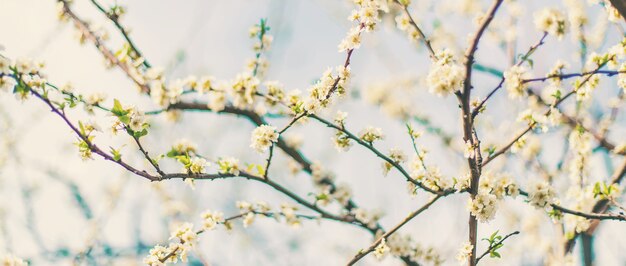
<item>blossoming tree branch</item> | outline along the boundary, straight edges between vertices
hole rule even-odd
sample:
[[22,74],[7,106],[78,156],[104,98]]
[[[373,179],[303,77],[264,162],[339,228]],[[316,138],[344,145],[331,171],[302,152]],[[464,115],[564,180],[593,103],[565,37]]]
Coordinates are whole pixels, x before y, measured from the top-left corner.
[[[185,182],[192,188],[199,182],[221,179],[240,179],[258,183],[287,198],[287,202],[233,201],[239,212],[208,210],[197,214],[197,219],[174,223],[170,238],[152,246],[141,261],[148,265],[167,265],[185,261],[201,252],[198,239],[217,230],[253,230],[258,219],[270,219],[287,226],[302,227],[340,223],[369,233],[371,241],[360,243],[337,265],[351,265],[393,257],[405,265],[443,265],[457,261],[464,266],[507,257],[508,248],[523,245],[521,238],[540,234],[538,225],[510,230],[485,231],[482,226],[503,218],[499,211],[511,204],[525,204],[551,222],[544,224],[554,230],[541,253],[546,265],[592,264],[592,247],[581,240],[593,235],[603,223],[626,224],[622,195],[626,164],[623,106],[626,96],[626,39],[620,1],[594,1],[568,0],[527,13],[524,0],[463,1],[462,11],[446,11],[443,1],[427,5],[420,1],[400,0],[353,0],[351,13],[343,14],[352,24],[338,44],[337,59],[305,90],[287,88],[267,75],[270,64],[267,55],[273,44],[271,19],[261,19],[247,32],[253,43],[246,69],[232,78],[217,79],[209,74],[168,79],[161,68],[140,50],[142,41],[133,39],[132,31],[123,24],[127,10],[118,4],[108,6],[95,0],[90,2],[117,31],[109,33],[92,25],[76,11],[72,0],[56,0],[59,22],[72,24],[81,43],[96,48],[108,67],[121,71],[135,86],[127,91],[152,100],[153,104],[145,107],[124,98],[108,99],[104,93],[86,93],[70,84],[56,84],[55,77],[47,75],[45,65],[35,59],[0,57],[0,83],[5,98],[11,93],[20,101],[36,101],[51,111],[58,123],[68,128],[78,153],[83,160],[102,160],[147,182],[154,182],[163,187],[174,182]],[[362,55],[361,46],[388,23],[428,62],[423,73],[416,73],[407,81],[391,81],[366,87],[363,98],[403,125],[406,146],[384,149],[385,130],[374,125],[356,129],[350,122],[352,116],[340,109],[342,102],[355,100],[356,86],[351,83],[353,59]],[[384,182],[405,184],[409,195],[428,195],[427,200],[414,203],[415,209],[394,223],[381,224],[382,212],[358,202],[344,176],[335,176],[321,158],[310,158],[301,142],[320,141],[286,137],[294,128],[321,127],[333,134],[330,140],[338,152],[350,157],[350,149],[359,149],[381,162],[382,170],[363,177],[359,183],[389,175]],[[248,152],[260,157],[260,162],[245,162],[231,155],[209,156],[191,140],[182,139],[170,144],[168,150],[158,150],[145,143],[153,134],[152,120],[159,116],[169,117],[177,128],[186,126],[176,121],[185,113],[198,111],[242,118],[252,123]],[[449,243],[453,253],[422,245],[422,236],[403,231],[404,227],[456,196],[465,200],[464,243]],[[419,105],[401,100],[393,91],[402,86],[429,92],[425,97],[454,100],[453,104],[435,107],[456,112],[458,134],[447,130],[438,118],[422,115]],[[458,12],[474,17],[466,36],[456,36],[444,28],[445,20],[435,19],[444,26],[429,27],[434,17],[416,11],[426,7],[439,13]],[[567,60],[548,62],[537,55],[549,42],[579,48],[577,65]],[[281,181],[277,167],[286,168],[292,174],[305,173],[315,189],[303,195]],[[429,157],[424,134],[440,140],[440,150],[464,161],[458,169]],[[482,48],[492,41],[500,46],[509,60],[492,65],[485,63],[493,51]],[[112,123],[104,126],[88,119],[78,119],[76,114],[91,116],[102,114],[112,117]],[[30,259],[6,254],[5,265],[27,265]],[[494,119],[502,119],[515,131],[495,133]],[[500,108],[515,106],[516,118],[496,116]],[[109,34],[118,35],[125,41],[123,47],[110,47]],[[540,157],[547,151],[559,153],[556,166]],[[515,27],[524,17],[531,17],[533,26],[522,30]],[[109,145],[108,138],[120,139],[130,144],[122,146]],[[603,174],[601,156],[612,166],[609,174]],[[559,144],[545,136],[555,132],[564,137]],[[602,14],[594,29],[590,29],[593,14]],[[279,163],[277,158],[288,159],[289,165]],[[546,72],[538,68],[539,64],[550,66]],[[476,81],[481,76],[490,82]],[[179,168],[169,167],[173,161]]]

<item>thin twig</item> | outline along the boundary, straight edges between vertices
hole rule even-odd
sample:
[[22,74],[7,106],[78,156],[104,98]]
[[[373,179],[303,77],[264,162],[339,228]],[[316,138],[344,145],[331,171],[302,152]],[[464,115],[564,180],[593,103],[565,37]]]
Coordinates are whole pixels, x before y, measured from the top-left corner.
[[[139,138],[133,135],[131,137],[133,138],[139,149],[141,151],[145,158],[154,168],[161,177],[165,176],[165,174],[160,168],[158,164],[154,159],[150,157],[148,153],[144,148],[141,143]],[[126,125],[127,130],[129,129]]]
[[118,66],[127,76],[129,78],[140,88],[143,93],[150,94],[150,88],[145,84],[134,76],[128,65],[125,64],[118,60],[116,56],[106,47],[100,37],[97,36],[90,28],[88,24],[77,16],[72,10],[69,6],[70,4],[65,0],[57,0],[63,3],[63,12],[69,16],[74,22],[76,26],[88,40],[90,40],[107,60],[113,64]]
[[[231,221],[242,218],[251,213],[271,218],[281,216],[286,216],[282,213],[278,212],[265,212],[253,210],[249,210],[251,211],[246,211],[239,214],[235,215],[225,218],[223,222],[219,222],[216,224],[225,224]],[[312,220],[327,219],[326,217],[306,215],[304,214],[294,214],[295,217],[303,219]],[[178,246],[163,257],[158,260],[163,263],[172,257],[177,255],[179,248]],[[200,229],[195,232],[196,235],[199,235],[207,231],[204,229]],[[182,245],[186,242],[180,239],[179,239]]]
[[[553,107],[558,110],[565,121],[572,129],[579,127],[592,135],[598,142],[600,146],[610,152],[614,151],[615,145],[610,142],[606,137],[597,132],[591,128],[586,126],[579,120],[563,112],[557,107]],[[534,96],[541,103],[548,107],[552,106],[546,101],[537,93],[530,89],[527,89],[529,96]],[[626,155],[626,151],[618,151],[617,154]]]
[[436,54],[433,48],[432,47],[430,39],[425,35],[421,29],[414,20],[408,9],[408,6],[401,3],[397,0],[393,1],[399,5],[402,9],[404,13],[409,19],[410,24],[418,33],[420,37],[423,41],[430,55],[431,60],[436,60]]
[[[517,141],[533,129],[538,122],[534,121],[529,123],[528,127],[520,133],[516,135],[516,137],[503,147],[498,150],[498,151],[494,153],[485,160],[482,166],[484,167],[494,159],[503,154]],[[577,90],[588,82],[593,75],[588,75],[578,86],[578,88],[575,88],[556,101],[551,107],[556,107],[564,101],[571,96],[576,93]],[[597,67],[596,70],[601,69],[607,63],[605,62]],[[544,115],[550,115],[553,109],[548,109]]]
[[439,195],[434,197],[429,201],[418,209],[412,212],[405,218],[399,223],[372,243],[367,249],[359,251],[347,264],[348,266],[353,265],[367,255],[373,251],[380,243],[383,239],[387,239],[389,237],[410,221],[421,213],[426,210],[439,199],[444,196]]
[[409,173],[400,165],[392,159],[387,156],[374,147],[373,145],[360,139],[360,138],[349,131],[342,127],[334,124],[316,115],[312,114],[308,116],[320,122],[328,127],[333,128],[342,132],[349,138],[353,140],[362,146],[373,152],[377,156],[393,166],[395,168],[404,176],[407,181],[412,183],[429,192],[438,195],[442,195],[451,193],[451,191],[437,191],[425,186],[422,182],[418,181],[411,177]]
[[[488,93],[488,95],[473,109],[472,114],[472,118],[475,118],[480,112],[480,111],[486,103],[503,85],[505,80],[504,76],[502,76],[500,81],[498,85]],[[524,54],[523,58],[525,58],[529,57],[531,53],[532,53],[540,46],[544,44],[544,41],[548,34],[547,32],[544,32],[543,36],[540,38],[539,42],[529,48],[527,52]],[[525,60],[521,60],[515,65],[517,66],[521,66]]]
[[605,75],[609,77],[623,73],[626,73],[626,71],[619,71],[603,70],[595,69],[597,70],[578,73],[561,74],[549,75],[545,77],[534,78],[528,79],[523,80],[522,83],[527,83],[540,81],[543,82],[547,80],[554,79],[558,79],[562,80],[567,79],[578,77],[588,76],[589,75],[600,74]]
[[95,0],[91,0],[94,6],[110,20],[115,26],[119,31],[131,48],[138,58],[142,58],[143,62],[142,63],[146,68],[151,68],[151,66],[147,60],[142,54],[132,40],[129,35],[128,31],[119,21],[119,17],[114,14],[112,14],[107,11]]
[[268,178],[269,169],[272,159],[274,152],[273,153],[274,149],[275,143],[272,142],[272,143],[269,149],[269,156],[268,156],[265,168],[263,177],[266,179]]
[[516,235],[520,233],[519,231],[515,231],[511,233],[502,238],[501,240],[492,245],[480,256],[476,259],[476,264],[485,256],[490,253],[493,249],[497,247],[501,244],[508,238],[514,235]]

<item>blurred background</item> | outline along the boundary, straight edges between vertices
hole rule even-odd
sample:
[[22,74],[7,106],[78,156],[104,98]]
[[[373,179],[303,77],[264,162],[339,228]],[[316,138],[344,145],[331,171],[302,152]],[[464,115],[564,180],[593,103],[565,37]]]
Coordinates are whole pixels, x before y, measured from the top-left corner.
[[[0,104],[0,253],[10,253],[29,260],[34,265],[140,265],[151,246],[168,243],[169,225],[174,219],[199,223],[199,214],[206,209],[223,211],[227,217],[237,213],[236,200],[263,200],[276,207],[289,199],[262,184],[238,179],[197,182],[194,190],[180,180],[163,181],[159,186],[100,159],[83,161],[78,154],[73,133],[39,101],[17,99],[9,93],[1,93]],[[288,89],[306,90],[327,68],[342,64],[346,55],[337,52],[337,45],[351,25],[347,18],[354,6],[350,1],[324,0],[295,1],[291,0],[188,1],[119,0],[128,10],[121,23],[130,29],[133,40],[153,65],[162,66],[168,79],[211,75],[220,80],[230,80],[245,69],[246,61],[254,56],[247,29],[266,17],[275,41],[267,55],[270,65],[264,80],[278,80]],[[394,15],[385,15],[376,32],[364,35],[363,44],[353,55],[350,94],[321,116],[331,119],[338,109],[349,113],[347,125],[354,133],[369,125],[382,128],[387,138],[378,145],[382,151],[396,146],[411,155],[412,146],[403,121],[394,108],[370,103],[380,90],[397,98],[396,108],[408,108],[415,117],[428,118],[433,125],[452,137],[449,148],[440,134],[426,133],[417,143],[428,151],[428,163],[439,166],[446,177],[459,177],[466,171],[456,98],[440,98],[428,93],[423,81],[431,64],[424,46],[412,43],[395,26]],[[0,0],[1,53],[10,58],[33,58],[45,61],[48,80],[56,85],[71,82],[79,93],[105,92],[109,105],[115,97],[146,111],[159,108],[147,97],[138,95],[134,85],[119,69],[107,69],[99,52],[89,43],[80,46],[71,23],[59,23],[54,0]],[[231,233],[218,230],[201,235],[197,251],[192,254],[188,265],[342,265],[373,240],[369,233],[355,227],[328,221],[305,221],[299,229],[268,219],[259,219],[251,228],[242,229],[240,222]],[[351,186],[355,201],[367,209],[383,211],[382,225],[389,229],[427,200],[425,192],[411,198],[401,175],[393,170],[384,178],[380,159],[361,147],[353,146],[349,152],[337,152],[331,140],[334,132],[313,121],[290,130],[287,134],[303,136],[302,152],[335,174],[337,182]],[[249,149],[250,133],[255,127],[244,118],[191,111],[174,124],[163,115],[151,117],[151,133],[142,140],[152,153],[165,153],[176,140],[184,138],[198,144],[199,152],[207,157],[235,156],[243,162],[264,163],[265,157]],[[521,197],[504,200],[494,221],[479,225],[479,239],[499,229],[501,233],[521,231],[501,248],[502,259],[485,259],[484,265],[542,265],[550,247],[556,246],[554,225],[546,214],[527,205]],[[477,52],[477,62],[503,72],[511,65],[511,55],[522,53],[541,38],[532,21],[532,12],[547,5],[568,12],[567,2],[530,0],[514,2],[507,0]],[[458,264],[454,258],[467,235],[466,195],[454,195],[440,201],[401,230],[423,246],[433,246],[445,260],[444,265]],[[433,47],[462,51],[475,27],[476,18],[491,2],[463,0],[439,1],[413,0],[411,12],[428,35],[437,35]],[[526,102],[509,100],[502,91],[493,98],[478,124],[484,145],[505,143],[525,125],[516,121],[517,114],[526,108]],[[559,58],[569,63],[569,72],[581,72],[581,46],[569,33],[561,41],[550,35],[534,56],[533,77],[544,76]],[[605,221],[594,236],[595,265],[626,265],[626,228],[622,222]],[[587,53],[604,51],[621,40],[620,26],[609,22],[602,6],[582,0],[589,19]],[[284,185],[310,200],[315,190],[307,174],[290,175],[285,154],[278,152],[271,174]],[[567,126],[539,135],[543,146],[540,160],[553,169],[559,161],[569,132]],[[80,17],[109,31],[108,46],[117,49],[124,41],[102,14],[87,1],[75,0],[73,8]],[[491,171],[509,171],[523,188],[529,180],[540,178],[513,156],[499,158],[490,165]],[[619,91],[614,78],[604,78],[588,111],[592,120],[608,110],[608,103]],[[607,179],[617,158],[601,150],[594,153],[592,164],[593,179]],[[476,72],[474,95],[485,95],[500,82],[498,77],[485,72]],[[149,168],[128,138],[105,138],[105,143],[124,145],[129,163]],[[608,138],[623,142],[626,134],[626,116],[620,112]],[[92,119],[105,125],[111,118],[101,114],[88,118],[80,108],[68,114],[73,119]],[[380,262],[369,255],[361,264],[400,265],[402,261],[389,257]],[[163,162],[168,171],[179,171],[178,164]],[[287,120],[278,118],[269,120],[280,128]],[[418,119],[410,118],[416,128],[427,131]],[[574,101],[565,104],[564,110],[576,110]],[[523,15],[515,18],[516,6],[522,6]],[[581,263],[578,248],[574,252],[576,264]],[[103,6],[113,5],[116,1],[102,1]],[[484,250],[487,243],[483,241],[477,250]]]

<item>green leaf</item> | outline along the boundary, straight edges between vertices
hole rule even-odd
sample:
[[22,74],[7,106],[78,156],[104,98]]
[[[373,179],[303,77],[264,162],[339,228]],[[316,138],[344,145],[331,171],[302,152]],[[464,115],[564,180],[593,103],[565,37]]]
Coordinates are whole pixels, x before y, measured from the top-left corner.
[[[114,104],[112,109],[111,110],[111,111],[115,116],[120,117],[120,121],[121,121],[124,123],[129,123],[127,122],[122,121],[121,117],[124,116],[125,116],[130,112],[128,111],[123,109],[123,108],[120,102],[116,99],[114,99]],[[126,120],[129,121],[129,118],[127,117],[126,116]]]
[[65,99],[66,103],[68,103],[70,108],[74,108],[77,104],[73,97],[69,96],[68,95]]
[[552,95],[554,98],[558,100],[561,99],[562,95],[561,90],[556,90],[558,91],[555,91]]
[[493,242],[499,231],[498,229],[497,231],[496,231],[493,233],[491,235],[489,239],[490,242]]
[[165,155],[169,158],[175,158],[177,156],[181,155],[177,150],[173,149],[172,149]]
[[601,192],[601,189],[600,182],[596,182],[593,189],[594,198],[599,196]]
[[319,200],[325,200],[329,199],[329,196],[327,194],[323,193],[316,195],[316,199]]
[[15,86],[13,92],[16,93],[24,94],[24,93],[28,92],[28,89],[23,82],[24,81],[19,80]]
[[265,176],[265,168],[261,165],[257,164],[256,167],[258,174],[262,176]]
[[184,165],[189,165],[190,163],[190,158],[186,155],[178,155],[180,156],[175,156],[175,157],[178,161]]
[[80,121],[78,121],[79,127],[79,129],[81,136],[85,136],[86,135],[85,130],[85,128],[82,122]]
[[121,155],[120,151],[111,147],[110,148],[111,152],[113,156],[113,160],[118,161],[122,160],[121,159]]
[[147,129],[144,128],[143,130],[139,131],[137,131],[133,132],[133,136],[136,138],[140,138],[148,134],[148,133]]
[[121,115],[123,116],[118,116],[118,118],[120,121],[121,122],[125,124],[129,124],[130,122],[130,117],[126,115]]

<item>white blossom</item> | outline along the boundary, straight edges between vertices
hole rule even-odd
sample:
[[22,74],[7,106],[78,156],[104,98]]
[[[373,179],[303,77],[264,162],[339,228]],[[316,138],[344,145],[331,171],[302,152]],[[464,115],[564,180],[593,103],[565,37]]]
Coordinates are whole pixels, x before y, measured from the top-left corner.
[[449,50],[445,49],[439,52],[436,55],[437,60],[432,64],[426,80],[430,92],[440,96],[446,96],[460,89],[463,85],[465,76],[464,69],[453,57],[452,53]]
[[279,134],[276,132],[276,128],[272,126],[266,125],[261,125],[253,130],[251,138],[251,143],[250,147],[254,149],[259,153],[265,152],[273,143],[278,141]]
[[483,222],[487,222],[493,219],[495,215],[497,208],[497,199],[494,195],[486,193],[478,193],[473,200],[471,199],[468,200],[467,208],[479,221]]
[[471,256],[473,249],[474,246],[469,242],[465,242],[461,247],[458,252],[456,258],[460,265],[463,265],[467,263],[469,257]]
[[565,17],[562,12],[555,8],[544,8],[534,14],[534,21],[536,28],[540,30],[556,36],[561,40],[567,29],[567,24],[565,20]]
[[219,173],[226,174],[231,174],[237,176],[240,174],[239,161],[239,160],[233,157],[225,157],[227,158],[222,158],[217,161],[217,162],[219,169]]
[[516,65],[512,67],[503,73],[505,80],[504,87],[507,89],[509,97],[512,99],[516,99],[522,97],[526,92],[527,84],[523,82],[526,79],[530,78],[530,75],[525,67]]
[[190,163],[188,167],[189,172],[193,174],[199,174],[203,173],[206,166],[207,166],[207,162],[204,158],[198,157],[193,157],[192,159],[191,157]]
[[381,128],[373,128],[375,127],[368,126],[359,133],[359,138],[364,141],[366,142],[373,143],[374,141],[383,139],[384,136]]
[[216,211],[211,211],[207,210],[201,214],[202,221],[203,223],[203,227],[201,227],[205,230],[212,230],[219,224],[224,222],[224,216],[222,212]]
[[375,246],[374,253],[373,251],[375,257],[380,260],[381,259],[383,259],[389,251],[389,248],[386,243],[386,239],[384,237],[376,247]]
[[537,208],[544,208],[548,210],[552,210],[551,204],[555,202],[556,195],[554,190],[547,182],[543,181],[541,182],[536,182],[529,187],[528,192],[528,200],[531,205]]

